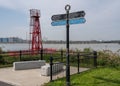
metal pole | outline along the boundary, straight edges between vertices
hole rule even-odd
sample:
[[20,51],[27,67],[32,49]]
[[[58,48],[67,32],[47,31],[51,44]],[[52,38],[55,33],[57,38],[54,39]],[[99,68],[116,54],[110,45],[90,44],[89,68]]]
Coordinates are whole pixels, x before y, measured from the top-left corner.
[[52,82],[52,69],[53,61],[53,57],[50,57],[50,82]]
[[70,86],[70,70],[69,57],[69,15],[70,5],[66,5],[65,8],[67,17],[66,26],[66,51],[67,49],[66,56],[66,86]]
[[63,62],[63,50],[61,50],[61,62]]
[[21,62],[22,51],[20,49],[20,60]]
[[77,56],[78,64],[78,75],[80,73],[79,69],[80,65],[80,56],[79,52]]
[[94,67],[97,67],[97,52],[95,51],[93,52],[94,56]]
[[41,49],[41,60],[43,60],[43,49]]

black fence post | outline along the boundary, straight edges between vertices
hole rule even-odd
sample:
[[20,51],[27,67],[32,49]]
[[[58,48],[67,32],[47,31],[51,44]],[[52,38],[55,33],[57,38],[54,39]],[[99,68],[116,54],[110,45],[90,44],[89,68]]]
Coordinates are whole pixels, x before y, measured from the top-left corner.
[[41,60],[43,60],[43,49],[41,49]]
[[94,67],[97,67],[97,52],[95,51],[93,52],[94,56]]
[[22,51],[20,49],[20,62],[22,59],[21,60],[22,55]]
[[61,62],[63,62],[63,50],[61,50]]
[[53,61],[53,57],[50,57],[50,82],[52,82],[52,69]]
[[78,67],[78,75],[80,72],[79,68],[80,66],[80,53],[77,54],[77,55]]

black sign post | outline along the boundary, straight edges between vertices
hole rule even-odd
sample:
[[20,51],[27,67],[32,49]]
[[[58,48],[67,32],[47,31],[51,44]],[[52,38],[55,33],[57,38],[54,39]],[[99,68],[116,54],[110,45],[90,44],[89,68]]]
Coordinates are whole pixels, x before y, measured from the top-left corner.
[[67,19],[66,22],[66,52],[67,50],[66,55],[66,86],[70,86],[70,70],[69,57],[69,11],[71,7],[69,6],[71,5],[66,5],[65,7]]
[[[81,17],[84,17],[85,16],[85,12],[83,11],[79,11],[75,12],[69,13],[69,19],[77,18]],[[54,15],[51,17],[52,21],[65,20],[66,20],[67,16],[66,14],[61,14],[57,15]]]
[[50,24],[53,26],[67,25],[66,26],[66,86],[70,86],[70,71],[69,56],[69,30],[70,24],[76,24],[81,23],[79,24],[84,23],[85,23],[86,20],[83,18],[85,16],[85,12],[83,11],[81,11],[69,13],[71,6],[69,5],[67,5],[65,6],[66,14],[53,15],[51,18],[52,21],[54,21]]

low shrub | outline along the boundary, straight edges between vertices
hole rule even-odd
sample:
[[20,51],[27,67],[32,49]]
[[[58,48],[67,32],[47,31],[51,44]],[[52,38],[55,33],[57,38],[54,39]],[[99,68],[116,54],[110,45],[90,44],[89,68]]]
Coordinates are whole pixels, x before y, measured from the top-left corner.
[[110,51],[99,51],[98,53],[98,57],[97,61],[99,66],[107,66],[116,67],[120,66],[120,56],[117,54]]
[[4,59],[2,55],[0,55],[0,64],[4,64],[5,63]]
[[[97,62],[98,66],[105,66],[116,67],[120,67],[120,55],[117,54],[107,50],[108,51],[98,51],[97,54],[98,59],[97,57]],[[8,53],[2,54],[1,52],[0,57],[0,65],[6,64],[5,65],[9,64],[13,64],[13,62],[18,61],[20,61],[20,56],[10,56],[6,54]],[[59,52],[55,52],[57,53],[48,54],[50,53],[43,54],[43,60],[45,60],[47,62],[51,61],[50,60],[51,55],[54,59],[54,61],[60,61],[62,60],[61,57],[61,53]],[[84,67],[88,66],[87,67],[93,66],[93,58],[89,58],[85,56],[80,56],[80,66],[86,66]],[[21,57],[21,61],[26,61],[37,60],[41,59],[41,55],[40,54],[38,55],[22,55]],[[77,53],[71,53],[70,58],[70,65],[75,66],[77,66]],[[85,48],[83,51],[83,52],[88,53],[93,52],[93,50],[89,48]],[[63,62],[67,63],[66,62],[66,53],[64,50],[63,56]],[[77,52],[79,51],[78,49]],[[73,52],[72,50],[71,52]],[[80,52],[82,52],[81,50]],[[58,58],[60,59],[57,59]]]

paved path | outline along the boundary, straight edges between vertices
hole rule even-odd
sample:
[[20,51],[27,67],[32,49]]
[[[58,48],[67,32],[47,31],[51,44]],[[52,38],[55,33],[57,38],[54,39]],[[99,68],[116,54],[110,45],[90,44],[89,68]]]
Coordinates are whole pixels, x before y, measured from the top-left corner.
[[[66,67],[64,65],[64,70],[59,73],[53,75],[53,80],[57,79],[58,78],[66,77],[66,70],[65,69]],[[70,75],[77,74],[78,69],[76,68],[78,67],[70,67]],[[89,70],[89,68],[79,68],[79,72],[81,72]]]
[[[36,69],[24,70],[18,70],[20,71],[16,70],[18,71],[13,70],[13,68],[11,67],[9,68],[0,68],[0,82],[1,80],[0,85],[1,86],[40,86],[45,83],[49,82],[50,78],[45,76],[41,76],[40,71],[40,69]],[[57,78],[60,77],[65,77],[65,71],[62,71],[64,72],[58,74],[57,76],[57,74],[55,75]],[[77,68],[73,67],[71,67],[71,74],[73,74],[77,72]],[[80,70],[81,72],[89,69],[85,68],[80,68]],[[9,83],[5,85],[1,85],[2,84],[6,84],[3,82]],[[9,85],[10,84],[12,85]]]
[[1,81],[5,82],[10,83],[16,86],[41,86],[41,84],[49,82],[49,77],[41,76],[40,73],[40,69],[36,69],[24,70],[14,71],[13,68],[1,68],[0,71],[0,81]]

